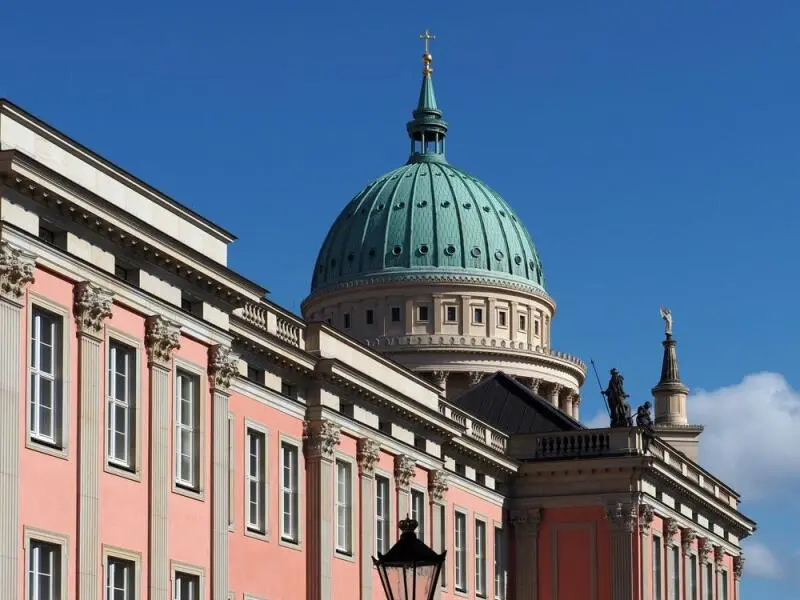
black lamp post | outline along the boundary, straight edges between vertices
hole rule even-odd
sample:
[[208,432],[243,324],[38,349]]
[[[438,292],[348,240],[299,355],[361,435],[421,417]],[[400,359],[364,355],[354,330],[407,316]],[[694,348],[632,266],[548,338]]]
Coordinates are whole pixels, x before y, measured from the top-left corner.
[[385,554],[378,553],[378,558],[373,561],[378,570],[387,600],[433,600],[440,573],[445,559],[446,551],[438,554],[416,537],[415,530],[418,525],[416,521],[407,517],[398,524],[402,532],[399,541]]

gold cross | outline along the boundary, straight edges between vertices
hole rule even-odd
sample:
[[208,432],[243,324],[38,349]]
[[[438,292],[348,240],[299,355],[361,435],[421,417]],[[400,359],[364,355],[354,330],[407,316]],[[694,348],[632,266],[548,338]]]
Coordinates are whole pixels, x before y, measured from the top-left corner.
[[424,40],[425,48],[425,54],[429,54],[429,41],[436,39],[436,36],[432,34],[427,28],[423,33],[419,35],[419,39]]

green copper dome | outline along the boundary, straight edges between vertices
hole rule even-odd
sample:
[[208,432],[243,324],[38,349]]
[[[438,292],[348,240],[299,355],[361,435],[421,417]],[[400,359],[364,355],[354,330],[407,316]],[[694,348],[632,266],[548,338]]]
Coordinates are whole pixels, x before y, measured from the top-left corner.
[[458,281],[507,285],[540,293],[544,291],[544,277],[541,263],[530,235],[506,201],[481,181],[449,164],[444,154],[447,126],[436,103],[430,68],[430,55],[425,53],[425,67],[418,105],[407,128],[411,142],[411,155],[407,164],[380,177],[365,187],[343,210],[330,230],[319,253],[312,281],[312,294],[325,289],[408,279]]

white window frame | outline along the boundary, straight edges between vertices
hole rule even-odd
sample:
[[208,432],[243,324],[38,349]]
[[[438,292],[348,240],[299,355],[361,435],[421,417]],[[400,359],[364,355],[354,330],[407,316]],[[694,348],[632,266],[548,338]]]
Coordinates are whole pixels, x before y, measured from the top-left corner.
[[[687,585],[686,600],[699,600],[701,585],[700,585],[702,577],[702,566],[696,553],[691,553],[689,556],[689,561],[687,577],[688,580]],[[694,594],[691,593],[692,587],[692,583],[694,583]],[[694,573],[691,571],[694,565]]]
[[[509,312],[507,308],[498,308],[497,311],[497,328],[508,329],[509,325]],[[505,322],[501,322],[501,314],[504,321]]]
[[170,571],[171,573],[171,600],[180,600],[178,593],[178,584],[180,575],[186,575],[192,577],[196,577],[198,582],[198,590],[194,597],[200,600],[204,600],[205,596],[204,592],[205,584],[205,573],[203,568],[193,565],[176,561],[171,561]]
[[[458,304],[443,304],[444,316],[444,322],[449,324],[453,324],[458,322]],[[454,316],[453,319],[450,319],[448,314],[451,308],[454,312]]]
[[[245,430],[243,454],[244,500],[244,532],[248,537],[267,538],[269,533],[269,430],[261,424],[245,419]],[[260,461],[258,467],[259,473],[253,474],[250,469],[250,435],[258,436],[262,443]],[[251,483],[255,484],[260,489],[260,504],[257,508],[259,512],[259,523],[252,522],[250,518],[250,507],[252,500]]]
[[417,521],[418,525],[416,532],[418,538],[426,543],[426,535],[428,535],[428,521],[426,508],[428,507],[426,493],[422,488],[412,485],[410,489],[410,508],[411,518]]
[[[334,497],[335,513],[334,546],[336,555],[343,558],[351,558],[354,554],[355,531],[354,526],[354,500],[355,496],[354,477],[355,468],[352,459],[343,454],[337,452],[334,465],[335,471],[335,492]],[[345,481],[344,490],[346,495],[343,499],[340,495],[342,489],[340,485],[340,468],[345,468],[347,481]],[[347,537],[343,540],[339,537],[342,533]]]
[[729,573],[727,569],[723,569],[719,571],[720,576],[720,580],[719,584],[721,589],[719,591],[719,600],[730,600],[730,584]]
[[57,600],[67,600],[68,588],[67,584],[69,569],[67,561],[69,541],[67,537],[56,533],[25,527],[24,532],[25,571],[24,576],[24,600],[39,600],[38,595],[34,595],[36,588],[31,586],[30,574],[32,567],[32,551],[35,546],[42,544],[52,546],[58,559],[57,572],[57,579],[54,583],[53,589],[56,594]]
[[[440,547],[435,549],[439,553],[444,552],[447,545],[447,531],[448,511],[445,504],[433,503],[431,513],[432,515],[434,510],[439,511],[440,523],[440,531],[439,531],[441,542]],[[440,584],[441,588],[447,588],[448,578],[448,570],[445,563],[440,572]],[[431,522],[433,523],[433,518]]]
[[672,600],[681,600],[681,590],[682,586],[681,569],[681,555],[680,546],[673,544],[668,544],[668,549],[670,566],[669,573],[669,589],[667,595],[668,599],[671,595]]
[[[465,595],[468,591],[468,541],[469,537],[467,531],[468,513],[465,509],[455,508],[454,511],[453,530],[454,566],[454,591]],[[459,522],[463,523],[460,529]]]
[[[485,306],[472,306],[471,309],[472,314],[471,317],[471,321],[473,325],[485,325]],[[478,314],[477,311],[480,311],[480,320],[477,319]]]
[[528,316],[529,315],[522,313],[517,314],[518,320],[518,330],[521,332],[527,332]]
[[132,576],[133,594],[128,595],[127,600],[139,600],[141,597],[141,590],[142,586],[141,577],[141,554],[136,552],[105,545],[103,547],[103,600],[112,600],[108,594],[108,584],[110,572],[111,561],[125,561],[131,564],[133,568]]
[[[415,307],[415,323],[429,323],[430,319],[431,308],[429,304],[420,304]],[[423,319],[422,313],[423,309],[425,311],[425,315]]]
[[[105,471],[140,481],[140,474],[141,452],[139,440],[141,420],[140,400],[142,396],[141,389],[141,364],[142,348],[140,343],[132,337],[111,328],[107,328],[106,347],[106,368],[105,439]],[[132,376],[129,382],[127,405],[128,409],[127,460],[123,461],[116,459],[113,455],[113,447],[115,443],[112,439],[111,430],[112,407],[119,405],[124,407],[111,393],[113,383],[111,374],[112,364],[112,349],[115,345],[131,351],[133,355]]]
[[[280,440],[280,455],[279,460],[280,476],[280,544],[295,547],[300,545],[302,537],[301,522],[300,518],[301,506],[300,500],[302,496],[302,479],[300,475],[301,461],[301,445],[297,440],[281,435]],[[294,472],[289,471],[292,481],[286,482],[285,465],[285,448],[290,448],[294,454],[295,459]],[[289,516],[290,524],[294,531],[286,531],[285,513],[287,493],[290,499],[289,506],[292,512]],[[287,486],[288,482],[292,486]]]
[[[25,344],[26,376],[26,448],[65,458],[68,453],[68,444],[70,396],[70,329],[72,320],[69,308],[56,304],[29,292],[30,300],[27,313],[28,334]],[[32,366],[35,359],[32,350],[36,311],[48,313],[57,319],[55,331],[55,350],[53,360],[53,397],[55,413],[53,417],[53,437],[49,438],[37,434],[32,427],[35,390],[32,380],[39,370]]]
[[[474,574],[475,596],[483,598],[487,598],[487,561],[488,533],[489,527],[486,519],[480,516],[476,516],[474,520],[473,527],[474,565]],[[479,533],[482,529],[482,539],[479,538]]]
[[[188,496],[202,499],[204,494],[204,487],[205,405],[206,389],[203,370],[194,365],[175,358],[174,376],[173,430],[173,491]],[[179,420],[181,407],[181,400],[180,379],[184,375],[194,379],[196,388],[194,392],[194,399],[196,403],[194,410],[195,414],[192,425],[192,443],[193,481],[182,477],[180,465],[180,459],[182,451],[180,440],[180,432],[187,427],[180,424]]]
[[[402,308],[399,306],[391,306],[389,312],[389,319],[391,323],[403,323],[403,317]],[[395,308],[398,312],[398,319],[396,320],[393,319],[393,315]]]
[[501,523],[495,521],[493,529],[494,536],[493,557],[494,576],[493,579],[493,591],[495,600],[505,600],[507,593],[507,551],[505,533]]
[[[374,537],[375,553],[379,553],[385,554],[391,547],[392,501],[392,478],[388,473],[375,471],[374,517],[375,534]],[[379,481],[385,484],[386,493],[381,499],[379,496]],[[382,508],[381,513],[379,516],[379,508]]]

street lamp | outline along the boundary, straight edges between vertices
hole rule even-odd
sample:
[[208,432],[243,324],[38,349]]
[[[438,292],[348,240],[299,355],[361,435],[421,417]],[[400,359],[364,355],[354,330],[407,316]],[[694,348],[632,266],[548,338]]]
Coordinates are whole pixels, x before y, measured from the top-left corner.
[[378,558],[373,561],[378,570],[387,600],[433,600],[439,576],[445,559],[446,551],[438,554],[416,537],[415,530],[419,523],[407,517],[398,524],[402,533],[396,544],[385,554],[378,553]]

